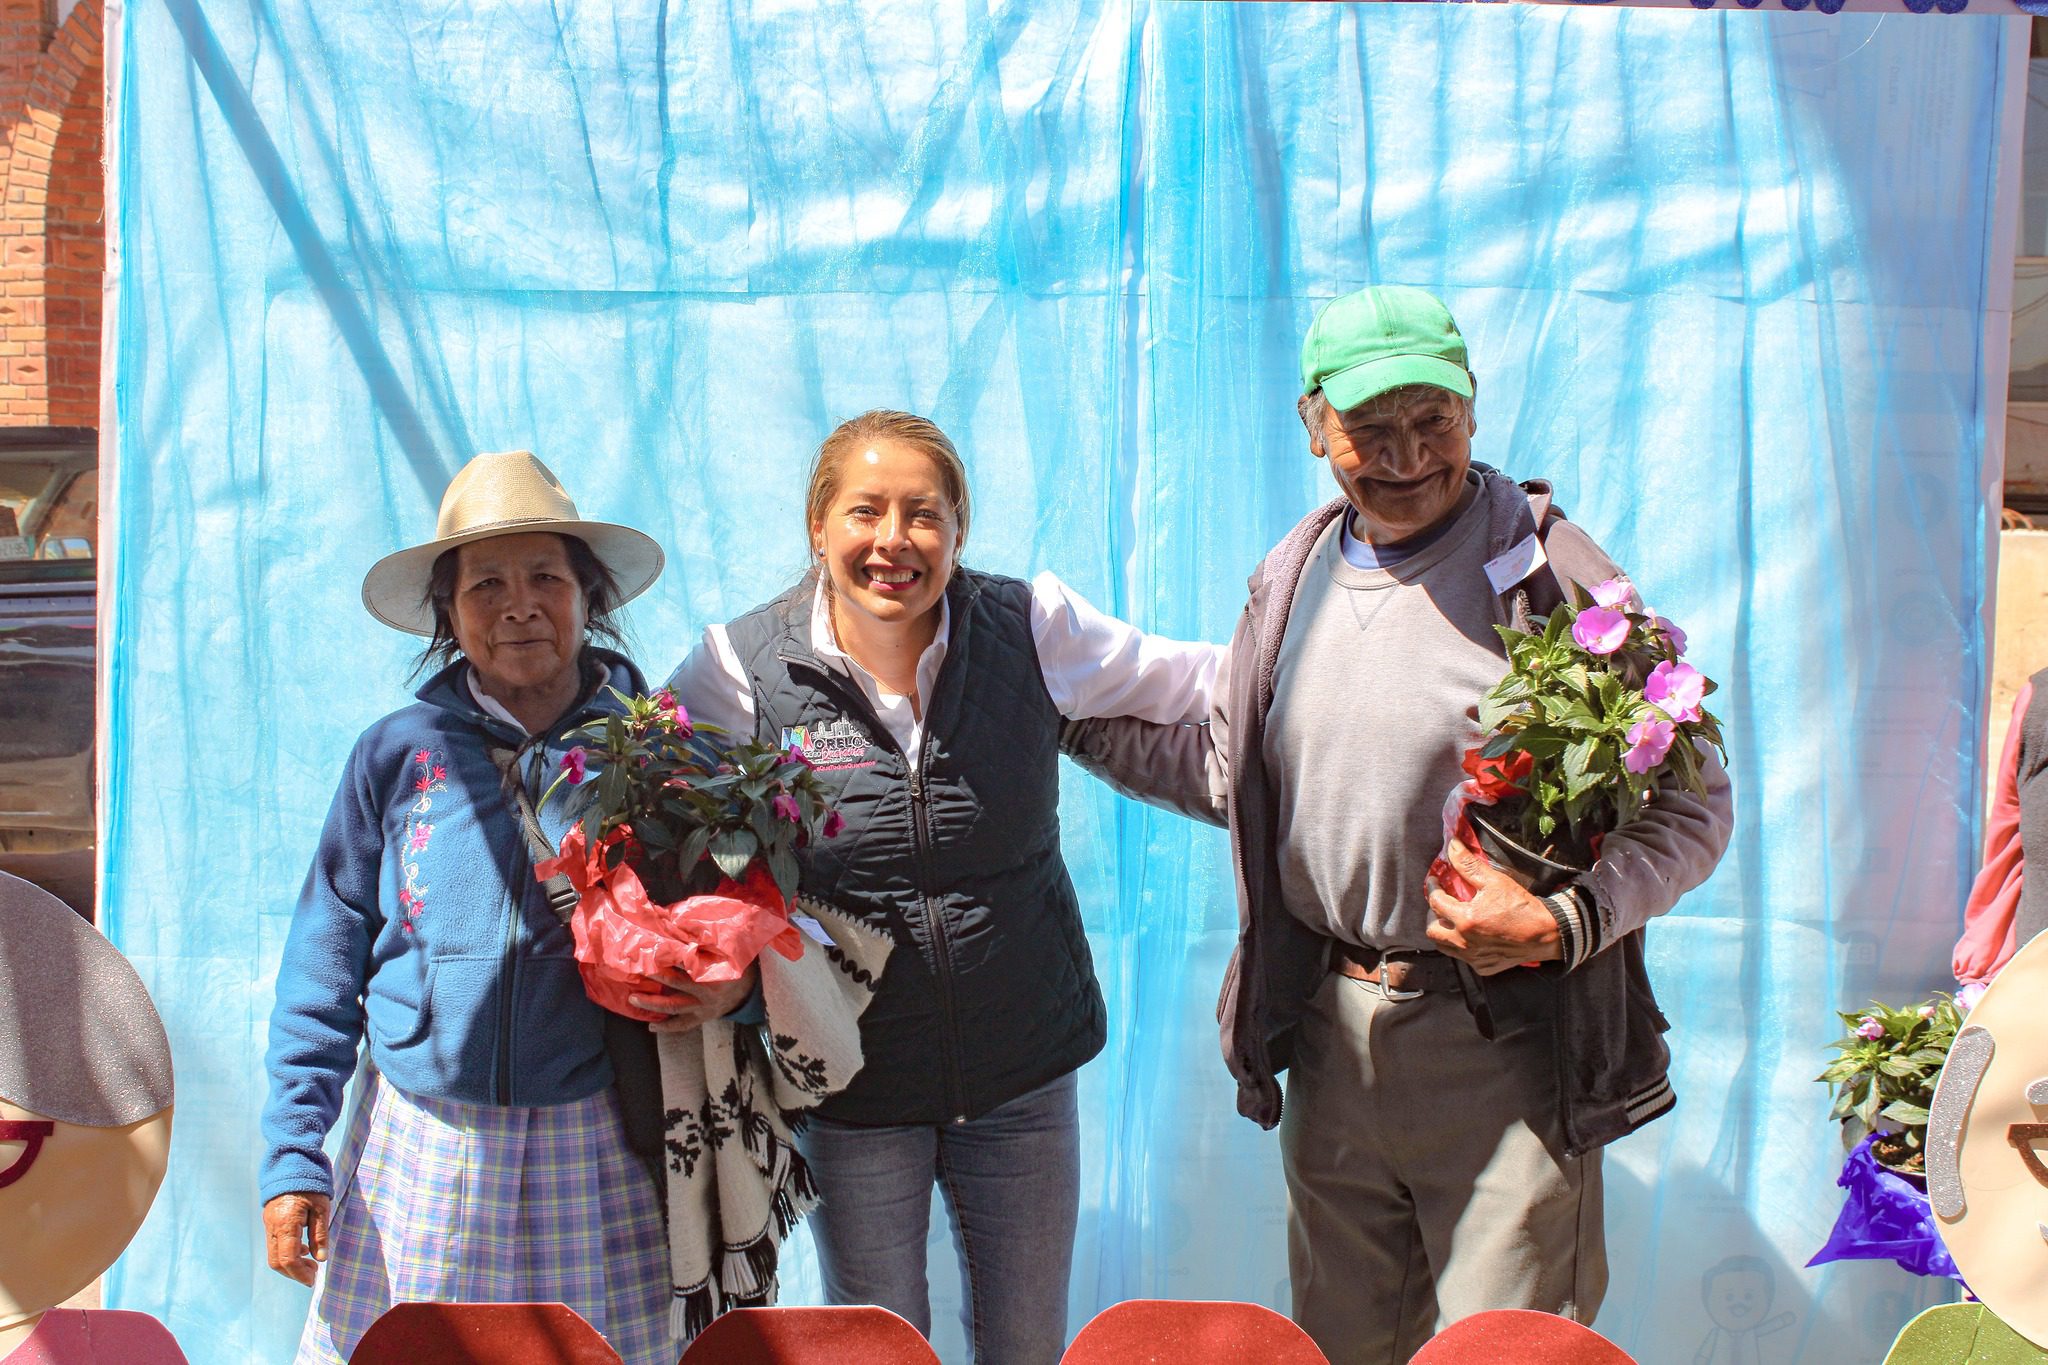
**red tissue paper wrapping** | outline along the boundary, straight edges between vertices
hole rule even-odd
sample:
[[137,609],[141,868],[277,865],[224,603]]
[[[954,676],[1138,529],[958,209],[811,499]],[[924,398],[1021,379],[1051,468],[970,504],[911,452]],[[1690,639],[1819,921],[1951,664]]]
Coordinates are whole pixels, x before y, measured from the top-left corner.
[[535,867],[538,880],[565,875],[580,896],[570,923],[575,955],[588,996],[603,1008],[650,1023],[668,1017],[631,1006],[630,995],[659,995],[666,989],[655,976],[676,971],[699,983],[714,984],[739,980],[763,950],[770,947],[794,961],[803,950],[802,934],[790,923],[788,909],[771,875],[757,862],[743,883],[724,879],[714,891],[663,904],[649,896],[629,859],[607,869],[606,852],[612,845],[632,839],[623,827],[591,847],[579,825],[563,838],[560,854]]

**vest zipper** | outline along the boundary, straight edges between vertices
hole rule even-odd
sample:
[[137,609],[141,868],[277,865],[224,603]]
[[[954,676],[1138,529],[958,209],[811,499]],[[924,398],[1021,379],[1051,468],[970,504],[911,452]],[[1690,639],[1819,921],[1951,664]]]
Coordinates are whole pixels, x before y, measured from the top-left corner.
[[946,935],[942,910],[929,893],[931,840],[927,789],[924,782],[924,749],[921,745],[919,757],[911,772],[910,789],[919,862],[919,894],[934,952],[939,1003],[947,1028],[947,1075],[955,1124],[966,1120],[964,1082],[961,1070],[961,1048],[953,990],[950,943]]
[[821,667],[813,660],[778,653],[780,663],[798,664],[815,670],[829,689],[839,695],[842,703],[869,723],[872,734],[908,764],[914,840],[918,865],[917,892],[927,934],[933,948],[935,985],[945,1028],[944,1047],[949,1108],[953,1111],[952,1123],[965,1122],[967,1115],[959,1029],[952,976],[951,949],[941,910],[930,891],[932,839],[929,820],[928,791],[924,779],[924,746],[914,765],[861,691],[844,683],[830,670]]

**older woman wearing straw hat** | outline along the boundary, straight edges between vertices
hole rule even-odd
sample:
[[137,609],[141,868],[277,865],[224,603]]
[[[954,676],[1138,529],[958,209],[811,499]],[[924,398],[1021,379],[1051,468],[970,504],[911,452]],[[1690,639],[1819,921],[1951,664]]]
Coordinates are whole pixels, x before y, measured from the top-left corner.
[[[565,1301],[605,1333],[630,1365],[672,1365],[665,1241],[656,1186],[628,1136],[639,1106],[618,1096],[630,1070],[653,1065],[647,1028],[604,1013],[584,995],[567,930],[534,880],[532,846],[562,833],[538,827],[535,797],[563,760],[569,729],[619,708],[614,692],[645,692],[641,672],[618,651],[613,612],[652,584],[664,562],[657,544],[637,530],[583,519],[554,475],[529,452],[477,455],[448,487],[434,540],[380,559],[362,585],[366,608],[385,625],[430,638],[419,667],[436,669],[410,705],[376,722],[355,743],[300,896],[279,970],[268,1052],[261,1193],[271,1267],[317,1289],[297,1360],[341,1363],[384,1309],[402,1301]],[[738,1004],[746,985],[636,999],[671,1019],[655,1028],[689,1028]],[[336,1170],[322,1151],[366,1036],[368,1057]]]

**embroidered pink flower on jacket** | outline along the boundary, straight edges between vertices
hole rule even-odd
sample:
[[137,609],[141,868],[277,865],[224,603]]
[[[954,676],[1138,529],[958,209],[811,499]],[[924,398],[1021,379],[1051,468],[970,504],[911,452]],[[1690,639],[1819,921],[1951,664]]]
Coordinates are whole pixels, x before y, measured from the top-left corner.
[[446,768],[430,749],[420,749],[411,756],[415,772],[413,789],[418,794],[409,807],[399,844],[400,863],[404,881],[397,897],[401,912],[400,927],[406,934],[414,934],[426,904],[428,887],[423,883],[419,857],[428,850],[435,826],[424,818],[431,811],[435,794],[446,790]]

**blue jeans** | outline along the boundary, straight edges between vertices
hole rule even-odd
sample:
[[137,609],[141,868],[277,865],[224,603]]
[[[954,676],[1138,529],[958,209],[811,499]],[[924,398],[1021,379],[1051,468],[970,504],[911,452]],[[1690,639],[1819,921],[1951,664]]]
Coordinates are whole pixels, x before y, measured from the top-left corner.
[[943,1192],[962,1262],[964,1325],[976,1365],[1056,1365],[1066,1344],[1066,1309],[1078,1204],[1078,1126],[1075,1077],[1070,1073],[972,1120],[943,1124],[858,1126],[813,1117],[798,1139],[818,1183],[822,1201],[811,1217],[826,1297],[834,1305],[876,1304],[898,1313],[929,1337],[932,1326],[925,1255],[933,1183]]

